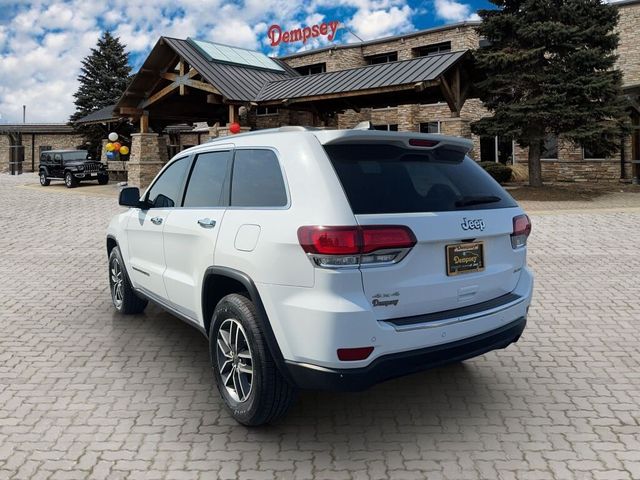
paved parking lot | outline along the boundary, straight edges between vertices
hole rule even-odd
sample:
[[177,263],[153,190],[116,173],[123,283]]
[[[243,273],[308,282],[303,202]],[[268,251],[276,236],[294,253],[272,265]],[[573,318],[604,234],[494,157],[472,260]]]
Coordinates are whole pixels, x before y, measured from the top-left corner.
[[104,231],[109,218],[120,209],[109,195],[87,195],[93,187],[82,187],[70,194],[61,189],[19,187],[38,180],[32,176],[0,178],[0,479],[114,478],[221,479],[231,478],[444,479],[640,479],[640,208],[564,211],[555,208],[533,216],[534,232],[530,242],[530,261],[536,273],[537,287],[527,330],[518,344],[463,363],[395,380],[358,394],[305,393],[282,424],[254,431],[237,425],[223,409],[212,384],[206,342],[199,333],[157,308],[149,308],[144,315],[124,318],[112,313],[107,282]]

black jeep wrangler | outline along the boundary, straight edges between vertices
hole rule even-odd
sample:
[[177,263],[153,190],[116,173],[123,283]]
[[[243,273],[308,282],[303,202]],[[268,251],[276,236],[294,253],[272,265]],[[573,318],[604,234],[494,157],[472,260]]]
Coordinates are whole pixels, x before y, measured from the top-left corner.
[[42,186],[48,186],[51,179],[63,179],[68,188],[76,187],[81,180],[97,180],[100,185],[108,184],[109,176],[104,164],[93,159],[86,150],[49,150],[41,153],[40,159],[39,172],[40,182]]

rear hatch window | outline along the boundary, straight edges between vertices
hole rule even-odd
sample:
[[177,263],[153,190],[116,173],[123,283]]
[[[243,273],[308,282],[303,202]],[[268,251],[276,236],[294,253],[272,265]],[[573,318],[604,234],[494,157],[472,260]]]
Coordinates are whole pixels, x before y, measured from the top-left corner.
[[512,197],[478,165],[459,150],[442,146],[431,150],[410,149],[391,144],[369,143],[350,143],[346,144],[329,144],[324,147],[343,187],[354,214],[373,214],[435,212],[508,208],[518,206]]

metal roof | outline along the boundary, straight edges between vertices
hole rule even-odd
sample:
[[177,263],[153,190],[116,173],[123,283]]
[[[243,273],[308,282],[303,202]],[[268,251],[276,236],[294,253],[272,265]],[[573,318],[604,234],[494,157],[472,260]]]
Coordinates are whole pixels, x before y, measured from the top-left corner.
[[420,82],[435,80],[463,57],[468,51],[459,51],[431,55],[403,61],[378,64],[357,68],[324,73],[271,82],[264,86],[257,97],[257,101],[269,101],[318,96],[347,92],[405,85],[412,85]]
[[200,73],[205,80],[219,90],[223,97],[232,101],[250,101],[255,100],[262,87],[267,83],[271,81],[285,79],[298,74],[282,62],[273,59],[286,70],[279,72],[219,62],[211,61],[207,58],[189,41],[167,37],[163,37],[164,41],[179,55]]
[[23,133],[28,134],[32,133],[39,134],[50,133],[54,134],[57,133],[66,134],[75,132],[73,126],[65,123],[22,123],[18,124],[0,124],[0,133]]
[[115,121],[119,119],[119,115],[115,113],[116,105],[110,105],[97,110],[75,121],[75,123],[87,124],[90,123],[105,123],[111,121]]

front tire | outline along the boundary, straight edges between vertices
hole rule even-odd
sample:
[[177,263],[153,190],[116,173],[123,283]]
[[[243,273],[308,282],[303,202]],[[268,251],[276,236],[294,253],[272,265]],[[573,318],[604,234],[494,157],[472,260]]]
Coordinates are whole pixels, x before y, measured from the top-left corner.
[[129,280],[120,251],[118,247],[114,247],[109,256],[109,282],[112,301],[115,308],[119,313],[126,314],[137,314],[142,312],[147,307],[148,301],[137,296]]
[[98,177],[98,181],[99,185],[106,185],[109,181],[109,176],[107,175],[99,175]]
[[78,185],[78,181],[74,175],[69,171],[67,171],[64,178],[65,184],[67,188],[74,188]]
[[251,300],[240,294],[231,294],[224,297],[218,304],[214,312],[209,333],[210,355],[217,386],[227,408],[235,420],[244,425],[257,426],[272,422],[284,416],[296,399],[296,388],[288,383],[278,369],[267,347],[255,306]]
[[39,178],[41,186],[49,186],[50,184],[50,180],[51,179],[47,178],[46,173],[45,171],[41,171],[39,175]]

